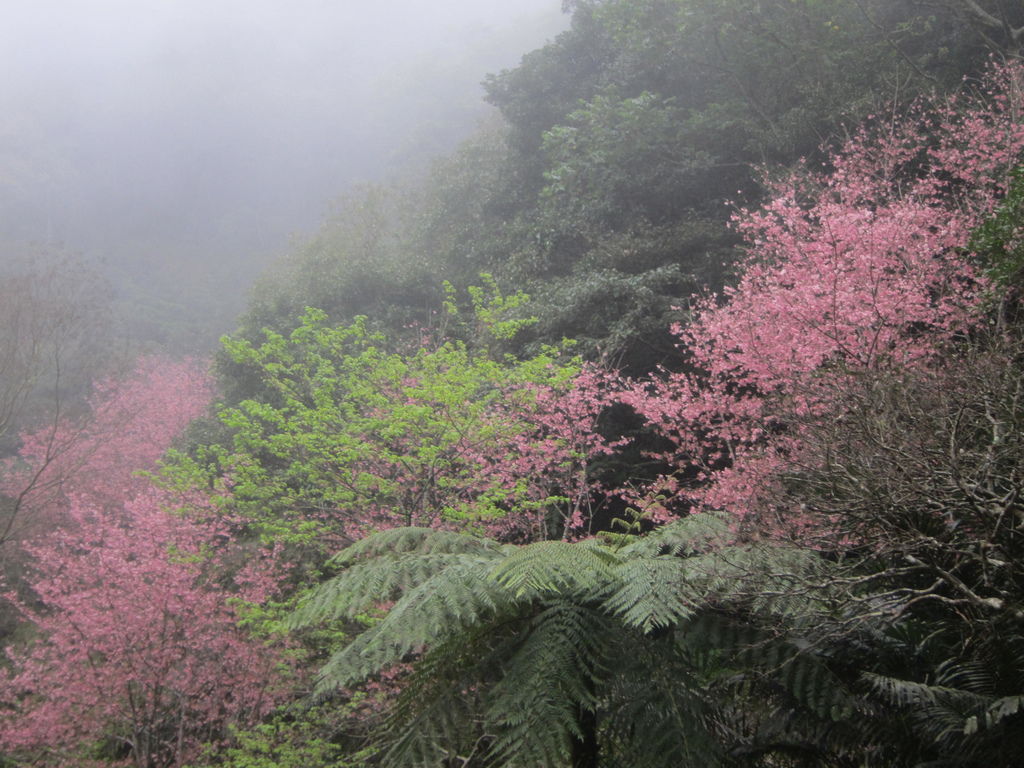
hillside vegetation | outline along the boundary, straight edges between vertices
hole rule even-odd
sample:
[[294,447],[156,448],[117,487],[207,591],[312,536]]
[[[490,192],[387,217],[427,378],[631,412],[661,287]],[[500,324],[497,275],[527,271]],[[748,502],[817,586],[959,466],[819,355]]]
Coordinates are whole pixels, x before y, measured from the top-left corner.
[[997,0],[566,0],[570,29],[484,84],[498,113],[455,153],[399,182],[352,191],[317,233],[267,272],[212,365],[148,357],[131,373],[96,382],[90,404],[4,438],[20,447],[0,467],[4,503],[0,544],[6,589],[6,663],[0,671],[0,765],[276,768],[365,766],[461,768],[1015,766],[1024,752],[1024,495],[1024,10]]

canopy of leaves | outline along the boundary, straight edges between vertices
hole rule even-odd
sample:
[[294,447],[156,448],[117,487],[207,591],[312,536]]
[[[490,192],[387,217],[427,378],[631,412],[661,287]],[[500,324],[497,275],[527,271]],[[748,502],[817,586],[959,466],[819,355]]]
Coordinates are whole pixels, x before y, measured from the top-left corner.
[[[180,455],[179,471],[204,476],[222,488],[225,508],[258,524],[263,535],[325,546],[399,524],[447,527],[483,527],[505,538],[557,538],[586,523],[594,488],[588,465],[606,449],[594,427],[601,404],[583,396],[580,360],[552,347],[522,360],[424,332],[417,347],[397,348],[383,336],[369,331],[363,318],[348,326],[333,326],[323,311],[309,309],[289,337],[267,330],[262,344],[226,339],[225,346],[233,360],[258,372],[268,396],[220,409],[218,416],[230,441],[201,448],[193,460]],[[529,321],[507,318],[526,296],[501,297],[492,282],[489,288],[471,288],[475,322],[498,345]],[[443,321],[460,321],[452,300],[447,303]]]

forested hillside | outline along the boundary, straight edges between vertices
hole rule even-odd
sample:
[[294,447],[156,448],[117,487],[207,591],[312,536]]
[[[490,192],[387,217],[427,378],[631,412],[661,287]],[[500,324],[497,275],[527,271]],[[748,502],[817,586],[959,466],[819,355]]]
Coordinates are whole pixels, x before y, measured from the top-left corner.
[[[51,270],[12,272],[0,364],[0,435],[10,449],[0,468],[4,664],[0,667],[0,766],[550,768],[1017,766],[1024,751],[1024,184],[1024,7],[995,0],[565,0],[569,28],[510,70],[485,76],[486,99],[498,112],[455,152],[392,182],[353,189],[321,227],[264,275],[213,361],[149,357],[100,377],[89,365],[73,300],[62,315],[45,312],[75,291]],[[66,404],[64,372],[95,381],[87,404]]]

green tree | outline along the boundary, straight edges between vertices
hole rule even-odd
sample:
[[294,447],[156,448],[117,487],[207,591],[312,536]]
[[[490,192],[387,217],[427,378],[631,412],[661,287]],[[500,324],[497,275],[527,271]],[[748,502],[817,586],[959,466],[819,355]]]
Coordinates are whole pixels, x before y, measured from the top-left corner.
[[240,338],[223,340],[231,359],[257,372],[266,395],[221,408],[217,416],[227,436],[178,457],[174,470],[191,481],[220,487],[222,507],[254,523],[264,535],[327,548],[377,528],[397,525],[482,526],[506,538],[559,538],[573,526],[586,525],[594,489],[590,466],[605,444],[593,428],[601,403],[576,396],[582,364],[564,349],[549,348],[523,360],[500,354],[500,345],[531,320],[508,317],[525,303],[525,295],[502,296],[491,281],[486,288],[471,288],[472,322],[460,319],[451,288],[440,323],[469,323],[480,338],[491,338],[490,346],[474,346],[425,329],[416,344],[395,343],[368,329],[364,317],[349,325],[334,326],[322,310],[307,309],[296,329],[286,336],[268,329],[259,345]]
[[954,9],[935,9],[927,15],[912,0],[743,0],[604,0],[566,3],[574,19],[570,30],[525,58],[521,66],[487,79],[488,97],[508,120],[510,141],[504,185],[492,194],[491,214],[517,239],[495,274],[532,292],[541,311],[534,337],[543,342],[567,334],[580,341],[583,354],[615,361],[631,373],[646,373],[672,353],[671,340],[654,330],[678,318],[670,308],[702,288],[720,289],[736,256],[727,223],[731,200],[756,201],[760,194],[754,166],[821,157],[820,146],[892,99],[901,106],[926,89],[956,86],[965,72],[977,70],[986,55],[980,35],[966,34]]

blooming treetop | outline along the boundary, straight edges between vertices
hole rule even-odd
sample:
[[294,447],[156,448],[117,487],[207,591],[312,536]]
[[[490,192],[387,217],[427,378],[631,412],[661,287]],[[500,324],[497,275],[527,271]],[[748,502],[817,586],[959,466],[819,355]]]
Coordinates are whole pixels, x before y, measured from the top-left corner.
[[988,285],[966,249],[971,233],[1004,196],[1013,167],[1024,159],[1024,116],[1021,103],[1024,66],[1011,64],[994,67],[979,87],[939,104],[922,104],[905,119],[876,120],[844,142],[820,172],[803,166],[770,184],[771,198],[761,209],[738,211],[734,222],[748,243],[737,286],[697,304],[693,324],[674,328],[689,369],[630,385],[623,396],[673,447],[659,455],[672,469],[631,500],[656,518],[709,508],[730,510],[740,519],[767,512],[776,526],[790,531],[808,524],[795,510],[767,510],[764,505],[785,466],[801,451],[799,420],[828,411],[830,394],[845,376],[886,367],[928,365],[938,350],[979,320]]

